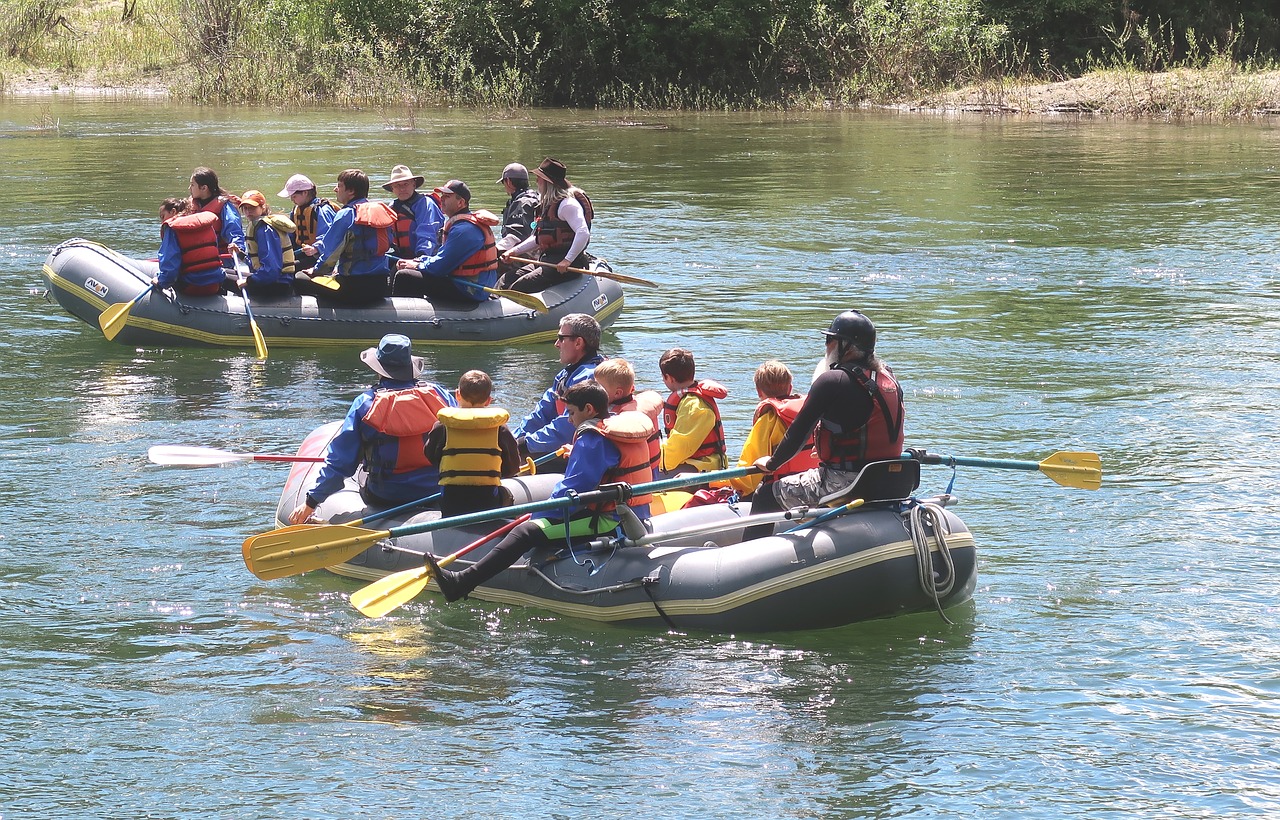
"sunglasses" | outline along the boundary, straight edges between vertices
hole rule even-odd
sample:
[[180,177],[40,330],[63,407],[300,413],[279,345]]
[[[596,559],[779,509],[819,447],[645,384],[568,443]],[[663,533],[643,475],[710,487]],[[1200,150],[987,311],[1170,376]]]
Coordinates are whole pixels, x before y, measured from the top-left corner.
[[567,339],[576,338],[581,338],[581,336],[576,334],[557,334],[556,342],[561,342]]

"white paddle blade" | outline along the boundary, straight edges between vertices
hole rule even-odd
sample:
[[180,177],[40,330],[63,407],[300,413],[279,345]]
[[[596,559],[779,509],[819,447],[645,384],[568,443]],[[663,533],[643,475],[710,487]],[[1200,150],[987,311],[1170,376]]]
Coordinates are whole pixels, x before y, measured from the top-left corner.
[[148,449],[148,458],[152,463],[170,466],[214,466],[239,461],[250,460],[254,457],[250,454],[239,454],[207,447],[167,445],[158,445]]

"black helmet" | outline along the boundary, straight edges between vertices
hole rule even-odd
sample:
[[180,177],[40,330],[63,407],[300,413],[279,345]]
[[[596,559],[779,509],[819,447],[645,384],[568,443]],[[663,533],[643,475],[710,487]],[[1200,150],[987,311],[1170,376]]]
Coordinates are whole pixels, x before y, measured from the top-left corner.
[[873,354],[876,340],[876,330],[871,321],[862,313],[856,310],[847,310],[835,317],[823,335],[829,338],[837,338],[853,343],[864,353],[868,355]]

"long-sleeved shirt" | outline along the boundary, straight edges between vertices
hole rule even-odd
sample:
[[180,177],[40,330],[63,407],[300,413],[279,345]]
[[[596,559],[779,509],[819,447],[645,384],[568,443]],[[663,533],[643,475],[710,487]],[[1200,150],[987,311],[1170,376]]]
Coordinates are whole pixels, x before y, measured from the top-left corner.
[[592,357],[576,363],[561,370],[531,413],[525,417],[515,433],[516,437],[525,439],[526,445],[531,454],[540,455],[552,452],[573,441],[574,429],[566,414],[557,411],[557,400],[569,387],[592,379],[597,365],[605,359],[598,353]]
[[282,283],[287,284],[292,282],[292,277],[283,274],[283,248],[279,233],[264,220],[254,220],[250,227],[256,240],[257,248],[257,259],[250,259],[251,271],[248,279],[260,285],[266,285]]
[[398,211],[407,207],[412,216],[412,257],[426,257],[435,254],[439,247],[439,233],[445,222],[445,217],[434,200],[420,192],[416,192],[407,200],[398,200],[390,204]]
[[[589,433],[577,437],[569,456],[563,479],[557,483],[551,497],[556,498],[567,497],[571,492],[582,493],[593,491],[599,488],[607,471],[619,463],[621,455],[616,445],[602,435]],[[649,504],[631,505],[637,516],[643,519],[651,516]],[[563,513],[550,512],[542,517],[564,519]]]
[[[590,229],[586,222],[585,213],[580,202],[574,196],[567,196],[559,202],[557,216],[569,225],[575,235],[572,243],[564,258],[571,261],[576,259],[586,248],[590,240]],[[522,255],[537,247],[536,234],[532,234],[509,251],[514,255]]]
[[[454,219],[451,223],[443,243],[434,255],[418,261],[418,269],[426,276],[441,278],[451,277],[466,259],[481,249],[485,243],[484,230],[469,222]],[[459,294],[475,301],[486,301],[489,297],[488,293],[478,287],[468,286],[456,276],[452,281]],[[495,268],[464,280],[485,287],[494,287],[497,282],[497,272]]]
[[536,190],[525,188],[513,193],[505,206],[502,214],[501,235],[497,240],[497,247],[500,253],[514,247],[531,235],[533,222],[536,218],[536,211],[539,199]]
[[[317,253],[316,269],[320,270],[332,255],[342,252],[345,242],[367,242],[369,238],[368,233],[379,229],[355,224],[356,207],[369,201],[365,198],[349,202],[336,214],[330,227],[313,245]],[[371,275],[388,275],[390,271],[388,259],[385,255],[370,255],[355,253],[357,259],[347,267],[338,269],[339,274],[348,276]]]
[[665,472],[672,472],[686,462],[701,472],[720,469],[724,464],[719,454],[693,458],[693,454],[700,448],[715,426],[717,414],[705,400],[691,393],[682,396],[677,406],[676,419],[662,446],[660,464],[660,469]]

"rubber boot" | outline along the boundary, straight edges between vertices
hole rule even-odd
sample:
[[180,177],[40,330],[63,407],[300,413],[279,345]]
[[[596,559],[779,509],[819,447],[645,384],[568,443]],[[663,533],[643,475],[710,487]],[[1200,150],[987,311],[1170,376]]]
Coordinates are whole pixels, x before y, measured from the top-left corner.
[[425,554],[424,558],[447,601],[452,602],[465,597],[478,586],[491,579],[513,564],[528,550],[546,542],[542,529],[534,522],[528,521],[515,528],[490,552],[470,567],[457,572],[439,567],[433,556]]

